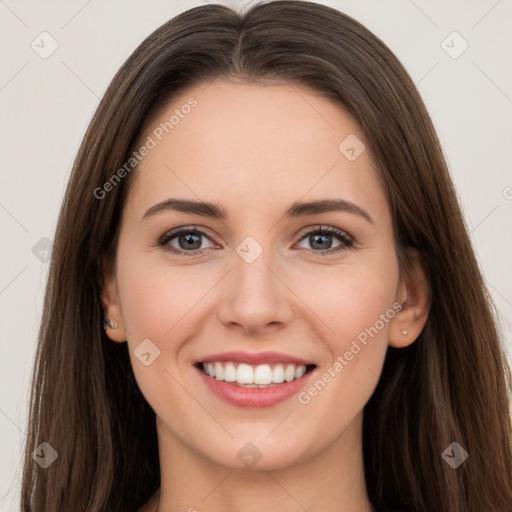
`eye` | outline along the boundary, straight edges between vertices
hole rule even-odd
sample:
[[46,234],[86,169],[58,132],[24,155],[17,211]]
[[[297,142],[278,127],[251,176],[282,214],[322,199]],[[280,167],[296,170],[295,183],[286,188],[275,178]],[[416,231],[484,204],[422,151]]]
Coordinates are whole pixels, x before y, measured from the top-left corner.
[[[308,250],[307,252],[309,253],[325,255],[336,253],[346,250],[354,245],[354,240],[345,232],[336,228],[327,226],[326,227],[318,226],[315,230],[310,230],[301,238],[299,243],[303,241],[303,240],[309,243],[314,250]],[[332,249],[333,238],[337,238],[340,243]]]
[[[345,232],[336,228],[327,226],[323,228],[320,224],[315,229],[311,229],[302,235],[299,241],[299,244],[304,241],[308,242],[312,248],[306,251],[311,254],[319,255],[326,255],[340,252],[348,249],[354,245],[354,240]],[[181,227],[163,235],[158,243],[169,252],[180,255],[193,255],[202,253],[207,249],[212,247],[204,247],[202,239],[212,240],[205,232],[195,227]],[[332,247],[333,239],[337,239],[339,242],[337,246]]]
[[168,233],[163,236],[159,241],[159,245],[163,246],[170,252],[178,254],[183,254],[192,255],[203,252],[205,248],[202,243],[201,238],[204,237],[210,239],[204,232],[196,228],[182,227]]

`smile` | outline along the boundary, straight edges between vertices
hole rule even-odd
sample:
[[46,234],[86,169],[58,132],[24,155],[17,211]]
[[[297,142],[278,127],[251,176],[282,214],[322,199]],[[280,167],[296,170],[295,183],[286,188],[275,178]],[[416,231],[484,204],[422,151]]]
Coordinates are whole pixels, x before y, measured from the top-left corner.
[[313,369],[315,365],[275,364],[262,364],[255,366],[242,363],[238,364],[233,362],[210,362],[208,363],[201,363],[200,367],[205,374],[217,380],[224,381],[248,388],[257,388],[262,389],[286,382],[291,382],[300,378],[309,371]]
[[236,407],[251,408],[261,408],[270,407],[284,401],[299,392],[311,379],[315,373],[316,365],[303,360],[271,353],[252,355],[237,353],[226,353],[221,355],[209,357],[206,361],[200,361],[194,364],[202,381],[210,392],[225,402]]

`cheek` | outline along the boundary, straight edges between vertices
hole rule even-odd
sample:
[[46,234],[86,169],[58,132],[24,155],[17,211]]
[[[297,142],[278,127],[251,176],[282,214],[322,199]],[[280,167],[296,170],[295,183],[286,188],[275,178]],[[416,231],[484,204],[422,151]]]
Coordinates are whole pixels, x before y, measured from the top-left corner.
[[[129,255],[119,250],[118,269],[118,279],[122,313],[127,333],[128,345],[133,371],[140,390],[153,409],[165,415],[169,403],[182,404],[183,390],[173,377],[178,375],[178,361],[181,348],[194,336],[195,323],[190,321],[198,304],[211,286],[212,277],[191,267],[172,267],[163,263],[154,264],[144,253],[138,257],[133,253]],[[144,352],[150,351],[150,364],[144,365],[136,354],[144,353],[138,347],[149,347]],[[153,345],[149,344],[144,340],[150,340]],[[186,409],[180,412],[186,414]]]
[[[322,319],[329,327],[331,332],[323,338],[323,352],[328,353],[328,359],[323,361],[322,367],[316,379],[296,397],[305,418],[325,418],[321,423],[321,431],[317,434],[326,442],[331,442],[339,436],[362,410],[375,390],[386,354],[388,343],[388,324],[381,315],[389,321],[394,315],[394,311],[391,307],[393,299],[390,289],[382,281],[369,279],[357,278],[352,274],[353,278],[344,280],[340,290],[341,282],[333,283],[328,296],[317,302],[318,310],[322,312]],[[312,423],[311,428],[317,428]]]
[[201,300],[211,286],[212,277],[197,267],[173,267],[163,264],[150,264],[142,256],[139,260],[132,258],[119,265],[118,276],[120,287],[121,303],[123,316],[129,336],[129,340],[133,343],[142,338],[148,338],[158,340],[168,339],[174,329],[179,329],[179,321],[187,316]]
[[[317,333],[322,339],[332,339],[331,351],[342,353],[347,350],[346,345],[373,326],[391,306],[395,296],[398,277],[398,268],[392,251],[382,251],[381,256],[371,255],[364,258],[354,258],[353,262],[336,266],[319,266],[313,270],[297,269],[284,272],[283,277],[290,285],[302,304],[300,316],[312,326],[316,326]],[[173,265],[164,261],[154,262],[144,253],[130,255],[120,250],[118,264],[118,280],[120,285],[121,305],[129,343],[133,348],[144,339],[149,338],[161,347],[167,346],[170,339],[185,339],[189,333],[182,332],[186,325],[190,330],[190,318],[199,313],[209,301],[206,296],[219,280],[220,272],[206,263],[195,265]],[[376,326],[386,335],[387,323],[382,329],[381,322]],[[296,302],[295,298],[290,296],[289,301]],[[385,259],[382,253],[390,253]]]
[[331,359],[325,363],[317,381],[299,397],[299,402],[319,414],[323,411],[328,411],[332,421],[328,430],[334,436],[340,425],[345,423],[355,416],[369,399],[377,384],[388,346],[388,326],[396,313],[392,306],[395,301],[399,273],[396,260],[391,251],[388,259],[376,257],[370,265],[369,260],[362,264],[348,265],[324,277],[316,275],[314,293],[310,294],[314,311],[328,328],[328,333],[323,339]]
[[379,331],[386,335],[388,322],[382,324],[381,315],[389,313],[385,320],[391,320],[393,313],[392,306],[395,299],[398,279],[398,267],[392,264],[387,265],[387,270],[383,271],[378,264],[366,265],[348,265],[322,273],[318,272],[306,279],[302,278],[294,288],[294,292],[303,299],[309,310],[311,322],[316,318],[315,325],[324,326],[325,339],[331,340],[331,350],[340,353],[346,350],[347,343],[356,338],[362,333],[361,339],[368,328],[372,328],[376,324]]

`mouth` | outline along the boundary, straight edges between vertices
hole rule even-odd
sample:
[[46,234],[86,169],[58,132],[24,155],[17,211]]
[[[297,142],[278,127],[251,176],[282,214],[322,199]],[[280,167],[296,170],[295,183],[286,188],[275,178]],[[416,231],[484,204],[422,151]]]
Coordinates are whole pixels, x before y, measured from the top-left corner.
[[256,408],[269,407],[285,400],[300,391],[310,379],[316,368],[316,364],[278,363],[249,364],[232,361],[211,361],[199,362],[193,365],[200,373],[201,378],[211,392],[229,404],[240,407]]
[[195,366],[205,374],[213,379],[230,383],[241,387],[253,389],[263,389],[286,383],[292,382],[301,378],[316,367],[314,364],[300,365],[290,363],[280,364],[268,364],[252,365],[241,363],[216,361],[218,362],[197,363]]

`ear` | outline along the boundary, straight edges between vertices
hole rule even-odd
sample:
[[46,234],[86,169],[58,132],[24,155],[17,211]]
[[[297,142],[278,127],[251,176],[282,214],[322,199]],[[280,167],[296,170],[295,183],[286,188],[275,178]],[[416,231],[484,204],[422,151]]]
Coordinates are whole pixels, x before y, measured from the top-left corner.
[[406,266],[403,270],[397,293],[396,301],[400,303],[402,308],[390,322],[389,333],[389,345],[396,348],[402,348],[411,344],[418,338],[426,323],[430,309],[430,288],[426,266],[424,260],[419,252],[415,249],[410,248],[408,251],[408,262]]
[[104,260],[103,265],[103,277],[101,297],[105,318],[110,319],[113,323],[112,327],[105,327],[107,336],[113,341],[121,343],[127,341],[126,331],[124,327],[124,321],[120,305],[117,282],[115,271],[111,262]]

